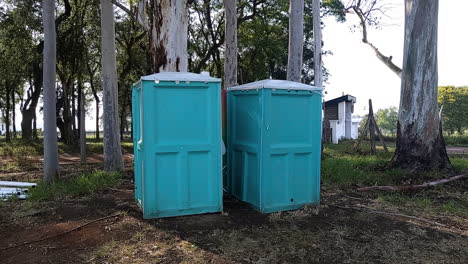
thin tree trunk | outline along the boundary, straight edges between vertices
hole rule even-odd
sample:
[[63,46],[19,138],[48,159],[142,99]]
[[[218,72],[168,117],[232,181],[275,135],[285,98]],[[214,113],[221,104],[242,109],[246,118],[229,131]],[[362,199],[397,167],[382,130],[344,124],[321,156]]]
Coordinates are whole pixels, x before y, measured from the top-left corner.
[[237,0],[224,0],[226,22],[225,23],[225,32],[226,46],[225,53],[224,76],[224,87],[226,88],[231,87],[237,85],[237,69],[238,65],[237,56],[237,45],[238,41],[237,34]]
[[95,134],[96,140],[99,140],[100,138],[100,133],[99,129],[100,131],[99,122],[100,118],[99,107],[99,99],[97,99],[96,102],[96,123]]
[[302,68],[303,51],[304,31],[303,23],[304,5],[304,0],[290,0],[289,19],[289,40],[288,59],[287,80],[298,82],[301,82]]
[[314,48],[314,85],[317,87],[323,87],[322,61],[322,35],[321,28],[320,5],[320,0],[313,0],[313,26]]
[[48,183],[52,182],[59,175],[58,157],[56,123],[56,93],[55,89],[56,73],[56,38],[54,14],[55,8],[55,0],[43,0],[43,7],[44,39],[44,64],[43,62],[44,100],[44,181]]
[[82,126],[81,119],[81,104],[83,99],[82,94],[83,92],[81,80],[81,77],[78,77],[77,102],[77,131],[76,135],[78,136],[79,142],[77,143],[81,144],[80,138],[81,134],[81,124]]
[[121,108],[122,108],[120,114],[120,137],[122,141],[124,139],[124,135],[125,119],[125,104],[123,101]]
[[445,143],[443,139],[441,126],[438,111],[437,95],[438,91],[438,73],[437,50],[438,24],[438,11],[439,1],[405,0],[405,35],[401,92],[400,106],[397,130],[397,141],[396,150],[392,162],[394,167],[407,168],[417,171],[422,171],[436,169],[452,169],[446,150]]
[[71,123],[73,139],[74,142],[74,137],[77,133],[76,121],[77,117],[76,109],[79,104],[75,104],[75,100],[77,99],[75,93],[75,88],[73,80],[70,76],[70,82],[69,82],[71,90]]
[[151,71],[156,73],[169,71],[174,72],[186,72],[188,68],[188,54],[187,50],[188,26],[188,0],[151,0],[148,6],[151,9],[146,13],[150,14],[150,27],[149,34],[151,65]]
[[115,40],[114,15],[113,5],[110,0],[100,0],[101,6],[101,35],[102,41],[101,45],[102,61],[103,88],[104,128],[104,168],[109,171],[118,171],[123,169],[123,164],[120,139],[118,134],[119,130],[118,117],[118,91],[116,67]]
[[37,129],[37,118],[35,110],[33,113],[33,138],[36,139],[38,138]]
[[13,134],[13,138],[17,139],[16,123],[16,114],[15,107],[16,109],[15,96],[15,90],[13,87],[11,90],[12,108],[12,122]]
[[7,142],[11,142],[11,136],[10,125],[11,127],[10,120],[10,110],[11,106],[10,99],[10,83],[7,81],[5,81],[6,97],[6,102],[5,117],[6,135],[6,140]]
[[99,118],[100,120],[99,108],[100,100],[96,89],[94,83],[94,75],[95,71],[93,71],[89,65],[88,63],[87,68],[88,66],[88,72],[90,76],[90,87],[92,91],[96,106],[96,116],[95,120],[96,124],[95,133],[96,140],[99,140],[100,138],[99,127]]
[[82,90],[80,93],[80,125],[79,123],[80,131],[80,160],[82,164],[86,164],[86,138],[85,119],[85,109],[84,105],[85,99],[84,101],[85,96]]

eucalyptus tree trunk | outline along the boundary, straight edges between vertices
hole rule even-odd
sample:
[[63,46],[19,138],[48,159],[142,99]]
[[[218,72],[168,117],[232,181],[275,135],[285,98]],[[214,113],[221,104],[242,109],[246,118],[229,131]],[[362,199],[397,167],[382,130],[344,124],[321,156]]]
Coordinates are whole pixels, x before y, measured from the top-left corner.
[[149,21],[149,36],[151,63],[151,71],[156,73],[169,71],[176,72],[186,72],[188,68],[188,54],[187,50],[188,32],[188,0],[150,0],[148,14],[150,14]]
[[237,0],[224,0],[225,12],[225,36],[226,44],[225,53],[224,76],[224,87],[226,88],[237,85],[237,66],[238,68],[237,56]]
[[287,80],[301,82],[302,65],[303,55],[304,29],[303,23],[304,7],[304,0],[290,0],[289,17],[289,40],[288,59]]
[[44,124],[44,182],[51,183],[54,179],[58,177],[59,172],[56,123],[56,91],[55,87],[56,79],[56,43],[55,20],[54,14],[55,8],[55,0],[43,0],[43,16],[44,38],[43,76]]
[[103,91],[103,114],[104,134],[103,138],[104,146],[104,168],[109,171],[118,171],[123,169],[123,164],[121,148],[121,144],[119,136],[118,113],[118,93],[116,65],[114,16],[114,12],[113,5],[110,0],[100,0],[101,6],[101,37],[102,41],[101,45],[102,61]]
[[422,171],[434,169],[451,169],[452,167],[449,160],[442,134],[441,124],[438,113],[437,95],[438,91],[438,72],[437,49],[438,25],[438,0],[405,0],[405,34],[400,106],[397,130],[397,146],[392,162],[394,167],[407,168],[417,171]]
[[320,0],[313,0],[312,6],[313,12],[313,26],[314,48],[314,85],[318,87],[323,87],[322,61],[322,35],[321,28],[320,5]]

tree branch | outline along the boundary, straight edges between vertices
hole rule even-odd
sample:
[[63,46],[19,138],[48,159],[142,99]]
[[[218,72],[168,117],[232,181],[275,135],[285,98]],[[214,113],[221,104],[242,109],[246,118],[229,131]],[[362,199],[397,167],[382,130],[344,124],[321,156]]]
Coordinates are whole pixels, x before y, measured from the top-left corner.
[[112,3],[116,6],[120,8],[121,10],[125,12],[131,17],[133,16],[133,15],[130,9],[129,9],[122,4],[120,3],[116,0],[111,0],[111,4]]
[[388,56],[388,57],[381,53],[377,47],[370,42],[368,41],[367,28],[367,23],[370,12],[370,11],[374,10],[375,3],[374,1],[369,12],[363,12],[360,6],[360,0],[356,5],[351,7],[356,15],[357,15],[360,21],[360,24],[362,28],[362,42],[368,45],[375,53],[378,59],[383,63],[399,77],[401,78],[402,69],[396,65],[392,62],[392,56]]
[[374,186],[359,188],[356,190],[361,191],[370,191],[374,190],[389,191],[412,191],[426,188],[441,184],[447,183],[453,181],[460,179],[467,178],[468,174],[463,174],[461,175],[455,176],[440,180],[425,183],[418,185],[396,186]]

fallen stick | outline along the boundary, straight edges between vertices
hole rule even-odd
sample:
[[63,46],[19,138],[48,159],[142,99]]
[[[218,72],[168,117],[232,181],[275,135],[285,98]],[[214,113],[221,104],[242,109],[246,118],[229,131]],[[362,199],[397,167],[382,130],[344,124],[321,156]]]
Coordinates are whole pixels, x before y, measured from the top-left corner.
[[358,188],[357,191],[369,191],[373,190],[388,191],[409,191],[422,189],[430,187],[437,185],[446,183],[460,179],[465,178],[467,178],[468,176],[467,174],[463,174],[461,175],[455,176],[444,179],[439,180],[425,183],[418,185],[396,186],[372,186],[368,187]]
[[0,251],[6,250],[31,244],[47,240],[56,237],[70,233],[78,230],[86,226],[94,223],[100,221],[111,218],[117,217],[122,215],[125,213],[120,213],[114,215],[108,216],[93,220],[81,225],[63,232],[39,239],[30,241],[28,241],[14,245],[2,248],[0,248]]

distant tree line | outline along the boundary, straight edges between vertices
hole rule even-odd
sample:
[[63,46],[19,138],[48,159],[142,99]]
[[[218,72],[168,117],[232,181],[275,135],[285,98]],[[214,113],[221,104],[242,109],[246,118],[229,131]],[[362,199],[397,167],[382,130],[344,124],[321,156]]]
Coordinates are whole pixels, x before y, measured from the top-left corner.
[[[463,136],[468,129],[468,87],[442,86],[438,88],[438,100],[439,106],[442,110],[442,121],[444,130],[448,135],[452,135],[456,133]],[[394,137],[396,136],[398,117],[398,108],[393,106],[379,110],[374,114],[379,127],[385,135]],[[359,125],[362,126],[365,122],[367,118],[367,114]]]
[[450,136],[457,132],[462,136],[468,128],[468,87],[441,86],[443,87],[439,87],[438,101],[439,105],[442,109],[442,120],[444,129]]

